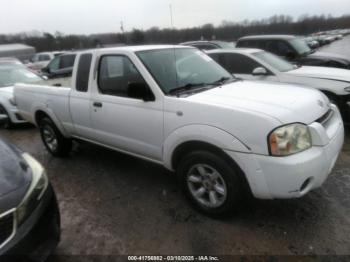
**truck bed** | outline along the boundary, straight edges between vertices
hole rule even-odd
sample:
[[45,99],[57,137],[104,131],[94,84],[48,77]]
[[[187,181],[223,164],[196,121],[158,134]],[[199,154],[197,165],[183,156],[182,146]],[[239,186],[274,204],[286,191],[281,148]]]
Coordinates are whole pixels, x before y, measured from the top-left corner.
[[[70,83],[71,78],[66,78],[64,79],[57,79],[49,80],[32,84],[16,84],[14,90],[14,94],[17,106],[22,117],[30,123],[37,124],[35,120],[35,116],[34,112],[36,112],[42,108],[47,112],[49,107],[49,112],[52,112],[51,118],[56,119],[64,126],[66,124],[71,125],[71,120],[69,108],[69,97],[71,88]],[[52,86],[58,83],[63,86]]]

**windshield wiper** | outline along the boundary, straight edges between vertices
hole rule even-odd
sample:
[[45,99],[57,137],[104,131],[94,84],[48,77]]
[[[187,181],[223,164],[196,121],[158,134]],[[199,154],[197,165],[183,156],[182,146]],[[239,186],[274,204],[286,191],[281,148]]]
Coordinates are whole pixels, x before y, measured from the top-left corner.
[[234,82],[239,80],[241,80],[235,77],[223,77],[221,78],[220,79],[209,84],[207,85],[216,85],[214,86],[222,85],[226,83],[229,83]]
[[194,88],[205,87],[212,86],[216,87],[217,86],[223,85],[224,83],[236,81],[240,80],[238,78],[228,77],[223,77],[211,83],[189,83],[183,86],[177,87],[169,91],[168,90],[168,94],[173,94],[178,95],[182,92],[185,92],[190,90]]
[[187,91],[193,88],[197,87],[201,87],[207,85],[204,83],[190,83],[186,84],[186,85],[174,88],[169,91],[168,90],[168,94],[178,94],[182,92],[183,91]]

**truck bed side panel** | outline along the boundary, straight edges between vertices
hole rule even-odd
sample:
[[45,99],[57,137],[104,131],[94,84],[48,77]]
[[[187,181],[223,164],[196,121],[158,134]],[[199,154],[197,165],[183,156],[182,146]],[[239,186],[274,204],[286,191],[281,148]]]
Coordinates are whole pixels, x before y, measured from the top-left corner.
[[19,110],[22,116],[27,120],[32,123],[37,124],[36,122],[35,115],[39,110],[44,112],[49,115],[63,133],[68,134],[73,131],[73,126],[69,108],[69,100],[70,88],[66,87],[59,87],[36,85],[32,85],[18,84],[15,88],[15,99]]

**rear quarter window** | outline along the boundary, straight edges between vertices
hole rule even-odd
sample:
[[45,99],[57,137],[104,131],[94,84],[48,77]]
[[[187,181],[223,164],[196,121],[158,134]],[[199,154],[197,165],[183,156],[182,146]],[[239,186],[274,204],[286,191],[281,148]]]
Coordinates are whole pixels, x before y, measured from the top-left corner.
[[84,54],[80,56],[80,57],[78,65],[76,81],[76,90],[80,92],[87,92],[88,88],[89,75],[90,71],[91,64],[92,58],[92,54]]

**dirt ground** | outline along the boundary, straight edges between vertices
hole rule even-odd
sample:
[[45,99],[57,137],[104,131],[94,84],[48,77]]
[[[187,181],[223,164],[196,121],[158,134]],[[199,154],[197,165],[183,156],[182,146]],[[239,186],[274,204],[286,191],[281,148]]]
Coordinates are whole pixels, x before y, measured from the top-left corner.
[[[192,209],[182,195],[174,176],[163,168],[154,164],[92,145],[83,143],[76,146],[71,156],[65,159],[54,158],[45,150],[37,130],[29,125],[9,130],[0,129],[0,135],[36,157],[45,167],[57,194],[61,211],[62,227],[62,238],[55,254],[60,255],[116,255],[120,254],[137,255],[178,254],[245,255],[312,255],[316,254],[341,255],[350,255],[350,132],[347,132],[345,145],[333,172],[322,188],[315,190],[301,199],[265,201],[252,199],[242,203],[240,208],[234,216],[221,220],[209,218]],[[342,41],[333,43],[342,46]],[[350,36],[343,41],[350,42]]]

